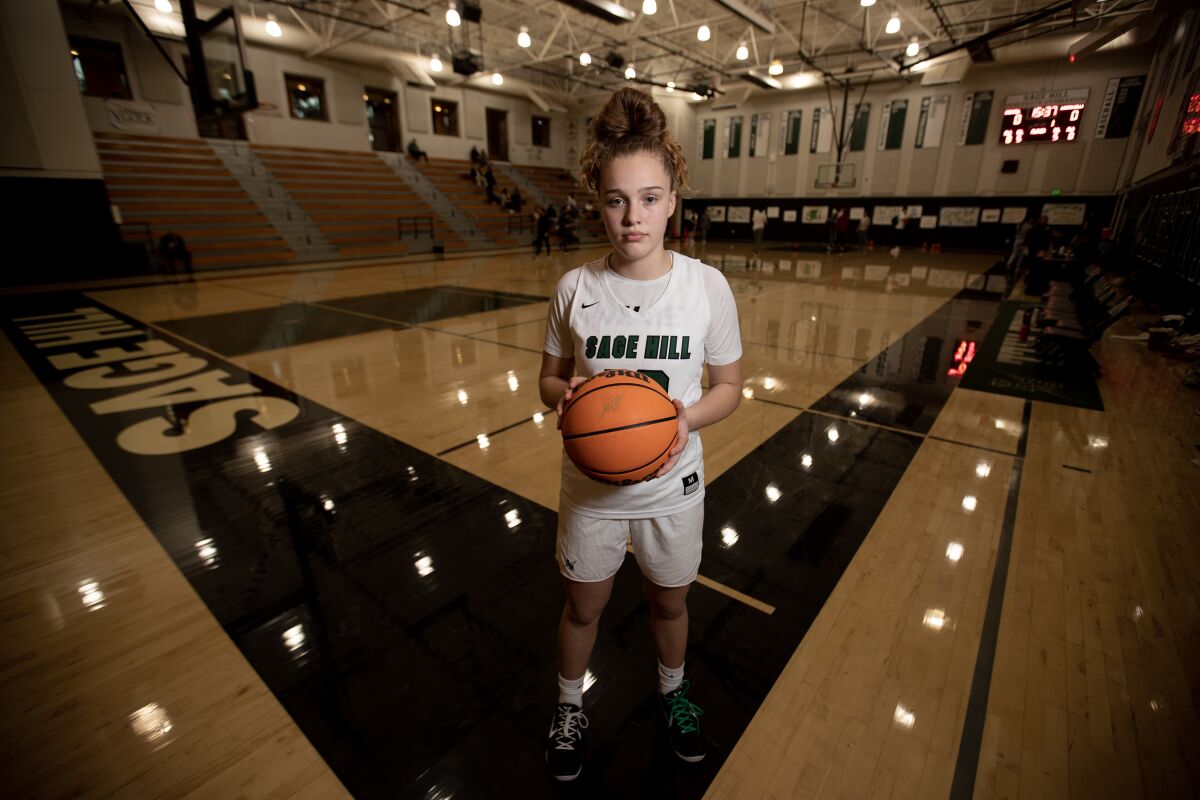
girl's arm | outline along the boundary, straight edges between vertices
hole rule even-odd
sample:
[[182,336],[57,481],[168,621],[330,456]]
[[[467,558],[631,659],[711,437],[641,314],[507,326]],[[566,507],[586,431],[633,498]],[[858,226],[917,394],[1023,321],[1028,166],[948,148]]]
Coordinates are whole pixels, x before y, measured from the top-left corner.
[[571,399],[571,390],[586,379],[580,376],[574,376],[574,359],[554,356],[544,352],[539,379],[539,391],[541,400],[547,407],[554,408],[559,419],[558,427],[560,428],[564,405]]
[[742,378],[740,360],[724,365],[707,365],[710,388],[695,404],[685,408],[678,399],[673,400],[679,420],[679,432],[667,462],[656,472],[654,477],[662,477],[674,468],[687,443],[690,431],[697,430],[725,419],[734,411],[740,402]]

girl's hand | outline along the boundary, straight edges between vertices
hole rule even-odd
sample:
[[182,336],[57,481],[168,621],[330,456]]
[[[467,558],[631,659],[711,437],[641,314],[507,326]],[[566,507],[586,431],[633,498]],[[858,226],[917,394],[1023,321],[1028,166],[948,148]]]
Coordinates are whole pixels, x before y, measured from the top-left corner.
[[669,452],[669,459],[654,473],[653,478],[660,478],[669,473],[676,465],[688,442],[689,428],[684,407],[681,401],[677,399],[672,400],[677,412],[678,424],[678,432],[675,442]]
[[562,419],[566,405],[571,401],[573,390],[579,385],[589,379],[581,376],[574,376],[569,379],[567,390],[559,401],[555,409],[557,416],[557,429],[561,430],[562,426]]

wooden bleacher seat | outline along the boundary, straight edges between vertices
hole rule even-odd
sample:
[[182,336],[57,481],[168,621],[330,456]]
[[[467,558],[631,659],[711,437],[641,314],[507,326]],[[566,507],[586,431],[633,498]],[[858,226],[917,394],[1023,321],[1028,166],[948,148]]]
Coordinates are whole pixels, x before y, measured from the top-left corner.
[[144,239],[153,251],[159,238],[170,229],[185,237],[195,268],[275,263],[295,259],[295,254],[204,140],[99,132],[94,135],[110,198],[121,210],[126,238],[136,241]]

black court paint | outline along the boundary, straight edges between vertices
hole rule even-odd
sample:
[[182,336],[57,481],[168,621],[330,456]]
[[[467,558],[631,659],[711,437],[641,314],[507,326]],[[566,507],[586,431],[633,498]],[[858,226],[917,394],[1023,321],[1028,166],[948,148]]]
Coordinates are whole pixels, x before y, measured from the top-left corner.
[[1010,476],[1006,502],[1000,535],[998,540],[996,559],[968,701],[950,793],[951,800],[968,800],[973,797],[980,756],[988,702],[1011,553],[1015,519],[1032,410],[1032,401],[1026,400],[1023,405],[1022,428]]
[[[772,616],[699,586],[688,600],[692,627],[688,669],[710,754],[699,764],[683,764],[670,753],[657,718],[654,649],[637,569],[623,568],[601,625],[587,698],[589,753],[583,777],[569,788],[550,782],[541,767],[557,672],[554,633],[561,608],[560,580],[553,556],[555,513],[223,361],[170,334],[162,335],[80,294],[26,296],[3,316],[4,328],[23,357],[253,667],[355,797],[700,797],[707,789],[883,508],[921,443],[918,436],[805,412],[708,486],[704,574],[778,608]],[[904,350],[889,349],[857,375],[855,387],[867,391],[905,383],[928,385],[918,402],[939,408],[956,380],[928,372],[938,347],[945,369],[954,341],[988,321],[996,305],[956,299],[908,333]],[[87,306],[99,316],[77,324],[114,335],[108,342],[69,341],[64,335],[77,318],[57,316]],[[134,349],[153,349],[161,364],[142,363]],[[157,442],[158,452],[138,452],[137,442]],[[925,411],[895,421],[922,424]],[[895,358],[896,352],[927,353],[920,359]]]
[[318,304],[294,302],[258,309],[161,321],[156,325],[229,357],[382,330],[414,326],[443,319],[546,301],[544,297],[503,292],[474,290],[447,286],[432,287],[326,300]]

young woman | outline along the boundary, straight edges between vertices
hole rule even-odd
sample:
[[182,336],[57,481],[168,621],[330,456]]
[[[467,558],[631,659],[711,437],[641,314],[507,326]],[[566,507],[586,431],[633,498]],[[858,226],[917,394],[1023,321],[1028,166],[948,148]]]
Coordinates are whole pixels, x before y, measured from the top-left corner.
[[[632,486],[613,487],[589,480],[564,455],[556,553],[567,599],[559,627],[559,699],[547,745],[547,763],[556,780],[572,780],[581,772],[583,752],[583,680],[597,635],[598,623],[630,541],[643,576],[658,659],[659,701],[671,746],[686,761],[701,761],[705,752],[697,721],[701,710],[688,699],[683,665],[688,633],[687,592],[698,572],[702,542],[704,479],[700,429],[732,414],[741,397],[741,345],[734,297],[722,273],[698,261],[664,249],[664,235],[687,179],[687,168],[680,147],[667,130],[665,115],[648,94],[626,87],[616,92],[593,122],[592,141],[581,160],[586,187],[595,193],[612,250],[606,256],[568,272],[559,282],[550,307],[540,379],[540,398],[561,416],[574,388],[587,377],[608,368],[639,369],[660,382],[675,402],[680,434],[667,462],[649,480]],[[641,345],[611,348],[601,343],[619,336]],[[700,379],[707,363],[710,390],[703,393]]]

